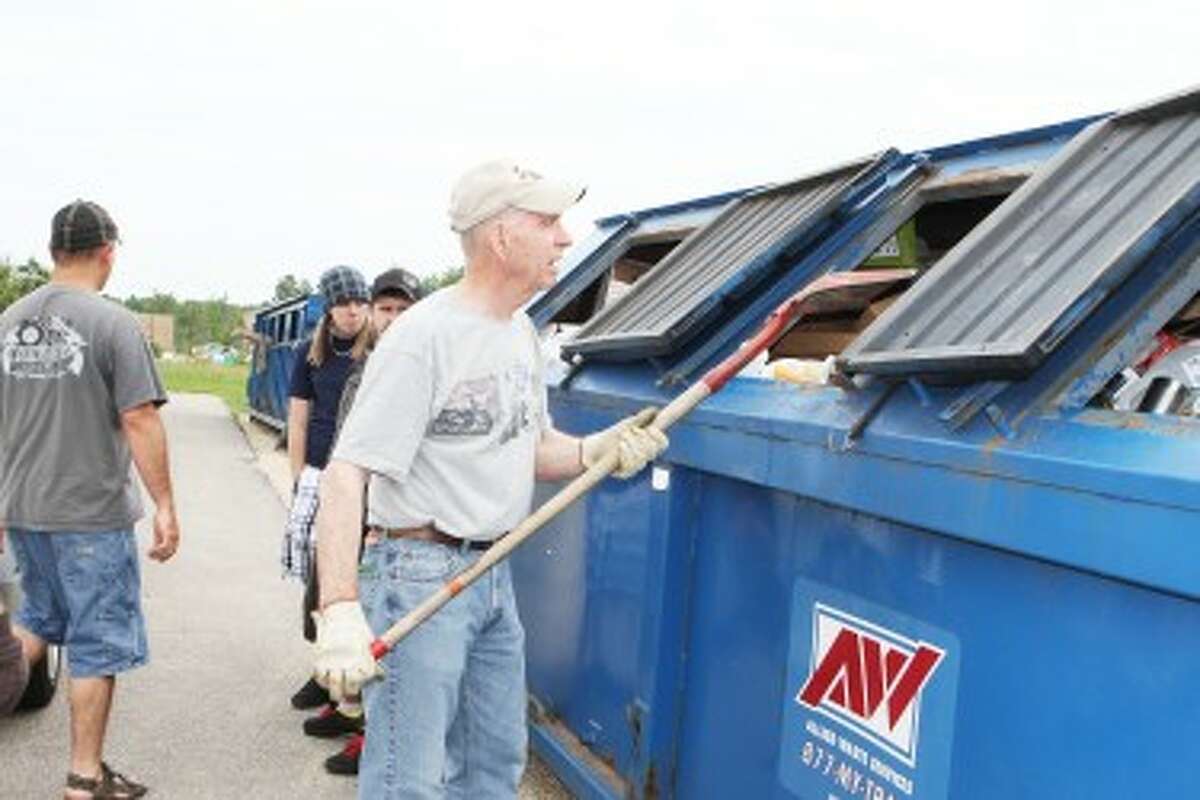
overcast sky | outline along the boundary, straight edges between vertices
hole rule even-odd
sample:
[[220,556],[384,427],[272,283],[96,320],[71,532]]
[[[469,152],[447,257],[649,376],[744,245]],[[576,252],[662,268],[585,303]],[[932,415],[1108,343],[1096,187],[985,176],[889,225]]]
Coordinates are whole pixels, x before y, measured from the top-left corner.
[[424,274],[459,265],[461,258],[445,217],[449,187],[460,171],[482,160],[509,155],[543,172],[585,181],[590,193],[567,219],[578,240],[600,216],[795,176],[890,146],[912,150],[1119,108],[1200,83],[1196,5],[1156,0],[976,3],[722,0],[611,2],[414,3],[374,1],[32,2],[0,1],[0,257],[43,260],[51,213],[77,196],[98,201],[113,212],[125,241],[109,292],[121,296],[163,290],[185,298],[220,297],[247,303],[268,299],[277,278],[288,271],[313,280],[325,266],[349,262],[371,275],[393,264]]

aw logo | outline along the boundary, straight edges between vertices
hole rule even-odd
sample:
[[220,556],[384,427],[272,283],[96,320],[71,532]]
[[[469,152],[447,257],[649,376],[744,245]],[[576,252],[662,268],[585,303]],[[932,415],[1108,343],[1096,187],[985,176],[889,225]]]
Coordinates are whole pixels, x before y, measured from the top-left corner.
[[812,667],[809,676],[795,698],[796,702],[847,726],[883,748],[910,767],[915,765],[922,693],[946,655],[943,649],[924,641],[917,641],[817,602],[813,607]]

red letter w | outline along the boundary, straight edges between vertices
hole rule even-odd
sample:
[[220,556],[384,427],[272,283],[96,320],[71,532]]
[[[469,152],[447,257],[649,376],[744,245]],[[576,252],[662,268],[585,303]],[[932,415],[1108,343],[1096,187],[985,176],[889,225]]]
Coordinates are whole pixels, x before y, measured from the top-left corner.
[[848,628],[842,629],[801,691],[799,697],[802,702],[814,708],[827,700],[865,721],[873,717],[881,702],[887,701],[889,729],[894,729],[899,719],[909,707],[943,656],[942,652],[923,643],[911,657],[896,649],[885,650],[883,645],[872,637],[863,636]]

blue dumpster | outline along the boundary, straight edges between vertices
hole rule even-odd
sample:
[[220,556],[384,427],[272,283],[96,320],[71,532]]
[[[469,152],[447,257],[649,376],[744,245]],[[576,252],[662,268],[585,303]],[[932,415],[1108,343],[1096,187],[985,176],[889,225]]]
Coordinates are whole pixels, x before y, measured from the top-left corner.
[[290,378],[300,342],[312,333],[324,313],[324,300],[320,295],[310,294],[274,304],[256,313],[254,321],[254,346],[251,372],[247,382],[247,393],[252,417],[282,432],[286,426]]
[[[649,404],[663,404],[751,335],[774,306],[821,274],[884,265],[917,269],[912,285],[864,314],[803,321],[776,344],[772,361],[832,359],[842,385],[740,376],[671,430],[671,446],[658,463],[631,482],[608,481],[559,517],[513,558],[518,597],[526,627],[532,744],[579,797],[879,799],[1200,797],[1193,760],[1200,729],[1200,435],[1200,344],[1190,344],[1200,288],[1200,92],[1191,91],[1124,112],[914,153],[887,151],[795,181],[606,218],[573,254],[560,283],[529,306],[552,356],[547,375],[554,421],[568,431],[591,431]],[[1173,373],[1149,363],[1169,338]]]

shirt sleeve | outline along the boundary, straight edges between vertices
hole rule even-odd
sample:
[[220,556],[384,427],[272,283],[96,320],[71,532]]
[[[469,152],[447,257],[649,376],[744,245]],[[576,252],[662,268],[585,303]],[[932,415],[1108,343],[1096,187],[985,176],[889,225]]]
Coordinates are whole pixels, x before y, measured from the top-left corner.
[[428,426],[433,398],[432,362],[427,348],[412,348],[399,334],[385,337],[367,361],[361,384],[340,432],[331,459],[352,463],[371,472],[382,474],[396,481],[405,479]]
[[162,405],[167,401],[166,393],[154,361],[153,352],[139,325],[133,318],[122,318],[115,329],[113,338],[112,381],[114,402],[118,411],[123,412],[148,403]]
[[289,396],[298,399],[311,400],[315,397],[315,393],[312,379],[311,366],[307,357],[311,344],[310,340],[304,339],[297,348],[289,386]]

